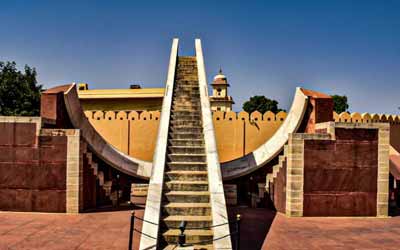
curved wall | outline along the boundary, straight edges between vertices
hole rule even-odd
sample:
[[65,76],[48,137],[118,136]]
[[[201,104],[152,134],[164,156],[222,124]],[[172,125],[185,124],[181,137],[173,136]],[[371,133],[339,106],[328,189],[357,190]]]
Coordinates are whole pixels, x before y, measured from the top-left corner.
[[[159,121],[160,111],[145,111],[141,112],[131,111],[85,111],[85,114],[93,126],[106,140],[124,153],[128,154],[133,157],[146,161],[152,161]],[[270,138],[280,126],[283,122],[287,115],[284,111],[276,114],[268,112],[263,115],[256,111],[250,115],[244,111],[238,113],[217,111],[213,113],[213,122],[216,134],[218,152],[221,162],[227,162],[241,157],[252,152]]]
[[[249,115],[246,111],[237,112],[227,112],[217,111],[213,113],[213,120],[215,131],[219,156],[221,163],[228,162],[244,156],[252,152],[272,137],[287,117],[287,112],[280,112],[276,114],[267,111],[264,115],[256,111]],[[98,111],[86,110],[85,114],[95,129],[110,143],[122,152],[140,160],[147,161],[152,161],[158,128],[160,113],[159,111],[145,111],[141,112],[131,111]],[[391,143],[400,153],[400,116],[371,114],[367,113],[362,114],[358,113],[349,113],[345,112],[340,114],[332,113],[336,122],[359,122],[363,123],[374,122],[390,122],[392,127],[391,132]]]

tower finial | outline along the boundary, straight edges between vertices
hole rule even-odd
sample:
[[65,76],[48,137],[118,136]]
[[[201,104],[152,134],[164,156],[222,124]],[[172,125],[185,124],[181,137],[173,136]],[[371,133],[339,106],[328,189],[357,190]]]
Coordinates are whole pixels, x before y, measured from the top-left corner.
[[219,74],[222,74],[222,69],[220,65]]

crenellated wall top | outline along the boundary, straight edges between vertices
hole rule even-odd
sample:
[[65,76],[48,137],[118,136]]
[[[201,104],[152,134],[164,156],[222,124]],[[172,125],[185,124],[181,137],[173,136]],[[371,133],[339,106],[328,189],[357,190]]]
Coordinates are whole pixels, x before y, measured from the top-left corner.
[[[160,111],[110,111],[88,110],[84,113],[89,119],[96,120],[134,120],[138,121],[153,120],[160,120]],[[236,112],[232,111],[225,112],[221,111],[215,111],[213,114],[213,121],[235,121],[239,120],[248,121],[267,121],[275,122],[273,121],[281,122],[285,120],[287,113],[283,111],[276,113],[269,111],[263,114],[257,111],[250,114],[245,111]],[[336,122],[350,122],[361,123],[382,122],[386,122],[394,124],[400,124],[400,115],[366,113],[362,113],[355,112],[351,113],[347,112],[343,112],[339,114],[333,111],[333,117]]]

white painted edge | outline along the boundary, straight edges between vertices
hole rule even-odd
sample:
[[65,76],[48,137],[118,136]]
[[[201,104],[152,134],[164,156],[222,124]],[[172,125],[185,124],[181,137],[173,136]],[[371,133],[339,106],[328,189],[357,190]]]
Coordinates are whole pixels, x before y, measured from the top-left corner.
[[289,138],[289,134],[297,132],[303,120],[304,115],[307,109],[308,98],[302,91],[300,87],[297,87],[291,108],[285,120],[272,137],[250,154],[240,158],[223,164],[222,168],[223,180],[229,180],[234,179],[250,173],[260,168],[277,156],[283,149]]
[[92,151],[95,152],[98,157],[114,168],[126,174],[144,179],[148,179],[150,176],[152,166],[151,162],[139,160],[139,159],[129,156],[123,153],[106,141],[96,130],[90,123],[85,115],[79,100],[76,85],[74,82],[68,90],[64,92],[64,101],[69,117],[74,128],[79,129],[82,136],[85,140]]
[[[158,225],[154,225],[149,223],[143,222],[142,232],[141,236],[139,249],[144,250],[157,249],[159,226],[160,218],[163,186],[164,172],[166,162],[166,158],[168,139],[168,134],[173,92],[176,66],[178,51],[178,45],[179,41],[176,37],[172,43],[168,72],[165,94],[163,101],[159,126],[157,139],[153,159],[153,167],[148,189],[148,191],[144,216],[144,220],[156,223]],[[157,239],[152,239],[144,234],[157,238]]]
[[[217,225],[229,222],[227,212],[220,165],[216,143],[215,134],[209,100],[205,68],[202,50],[201,41],[200,39],[195,39],[195,47],[198,73],[200,96],[204,138],[206,151],[208,174],[208,179],[212,216],[212,221],[213,225]],[[231,238],[230,236],[212,242],[214,249],[232,249]],[[229,225],[213,227],[214,240],[224,236],[230,234]]]

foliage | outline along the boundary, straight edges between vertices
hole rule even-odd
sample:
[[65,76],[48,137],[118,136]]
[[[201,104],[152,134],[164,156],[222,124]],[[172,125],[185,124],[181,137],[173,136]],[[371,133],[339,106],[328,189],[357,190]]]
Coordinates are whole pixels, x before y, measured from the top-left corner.
[[258,111],[262,114],[263,114],[268,111],[270,111],[274,113],[277,113],[284,110],[278,108],[278,102],[275,100],[269,99],[264,96],[253,96],[247,101],[243,104],[243,108],[246,112],[251,113],[257,110]]
[[339,114],[343,112],[348,111],[348,107],[349,108],[347,96],[343,95],[345,96],[336,95],[332,95],[333,100],[334,104],[334,111],[338,114]]
[[35,68],[30,68],[29,66],[25,65],[23,72],[17,70],[15,62],[0,62],[0,115],[9,116],[37,116],[40,112],[40,96],[42,89],[42,85],[37,84],[36,76],[37,74]]

